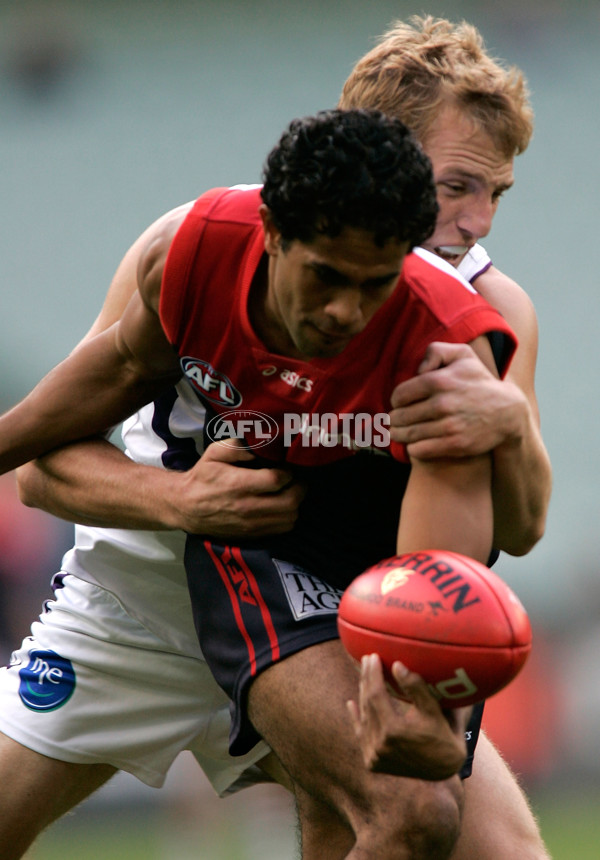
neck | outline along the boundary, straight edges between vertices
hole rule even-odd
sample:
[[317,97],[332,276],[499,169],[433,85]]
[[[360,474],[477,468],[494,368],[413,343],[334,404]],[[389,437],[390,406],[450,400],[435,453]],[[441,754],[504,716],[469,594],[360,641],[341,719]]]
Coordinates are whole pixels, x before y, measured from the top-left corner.
[[298,357],[297,351],[282,327],[275,307],[270,303],[268,287],[269,281],[269,271],[272,264],[272,258],[264,255],[257,269],[250,288],[248,303],[248,314],[253,329],[255,333],[269,351],[283,356]]

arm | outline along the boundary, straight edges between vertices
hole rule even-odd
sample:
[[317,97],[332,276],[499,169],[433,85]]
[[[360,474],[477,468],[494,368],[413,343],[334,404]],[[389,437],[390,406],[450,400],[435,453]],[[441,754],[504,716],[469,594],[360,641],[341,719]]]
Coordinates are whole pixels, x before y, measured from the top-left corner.
[[[380,661],[372,655],[362,661],[358,700],[347,703],[354,729],[366,766],[375,771],[406,775],[407,759],[433,779],[445,779],[459,770],[466,756],[464,729],[470,709],[461,709],[461,713],[443,712],[422,678],[398,663],[393,665],[393,674],[403,694],[403,700],[396,699],[384,685]],[[491,549],[493,526],[491,483],[491,456],[482,456],[451,461],[414,461],[401,510],[397,546],[397,553],[434,549],[445,549],[466,554],[485,563]]]
[[493,450],[495,526],[494,543],[499,548],[516,555],[527,553],[543,534],[551,487],[551,466],[541,435],[534,381],[538,337],[536,316],[531,301],[520,287],[493,267],[476,281],[476,286],[483,296],[500,311],[517,334],[519,346],[506,379],[502,381],[483,367],[467,347],[459,345],[432,345],[417,376],[397,387],[392,397],[392,437],[407,444],[411,456],[422,459],[445,456],[461,457]]
[[[70,441],[99,433],[122,420],[145,403],[156,397],[178,378],[179,372],[174,365],[160,367],[158,357],[159,347],[148,366],[143,360],[131,353],[124,342],[119,342],[119,334],[113,327],[78,349],[44,378],[28,396],[0,419],[0,472],[7,472],[38,456]],[[153,341],[150,328],[157,334],[156,327],[149,326],[145,340],[149,346]]]
[[[397,544],[397,553],[424,549],[447,549],[468,555],[485,563],[492,548],[494,517],[491,488],[492,472],[491,454],[479,453],[475,455],[458,458],[440,457],[433,459],[421,459],[411,456],[411,473],[402,503]],[[480,337],[463,348],[471,350],[478,361],[492,371],[493,361],[491,349],[486,337]],[[453,346],[439,343],[440,347]]]
[[219,537],[260,536],[285,532],[293,527],[304,492],[300,485],[293,483],[287,470],[274,468],[244,469],[239,465],[254,459],[253,455],[232,440],[226,445],[219,443],[212,444],[193,468],[183,473],[136,463],[115,446],[103,439],[94,438],[69,445],[28,464],[18,471],[18,484],[21,501],[28,506],[40,508],[63,519],[92,526],[156,530],[179,529],[192,533],[204,533]]
[[[504,384],[512,387],[514,410],[504,409],[505,427],[505,440],[493,450],[494,473],[493,495],[496,514],[495,541],[497,546],[512,554],[523,555],[543,536],[552,485],[552,472],[550,460],[541,434],[539,410],[535,390],[535,373],[538,349],[538,327],[535,309],[528,295],[513,281],[493,267],[476,281],[476,287],[486,299],[500,311],[516,333],[520,343]],[[516,523],[521,525],[521,536],[516,531]],[[519,400],[519,394],[525,396]]]
[[[393,697],[385,687],[380,660],[372,654],[362,660],[358,700],[348,702],[348,708],[366,766],[375,771],[396,774],[405,773],[407,759],[414,763],[416,757],[428,763],[429,779],[444,779],[459,770],[466,756],[464,729],[471,709],[462,709],[458,712],[443,713],[422,679],[397,662],[393,667],[393,674],[403,694],[402,700]],[[492,547],[493,519],[491,479],[492,467],[490,454],[466,458],[413,461],[409,479],[401,510],[397,546],[398,553],[431,549],[446,549],[466,554],[485,562]]]
[[[255,458],[241,447],[211,445],[198,463],[188,472],[178,473],[135,463],[121,451],[102,438],[90,439],[59,448],[19,469],[17,475],[21,500],[27,505],[41,508],[61,518],[97,526],[150,529],[178,528],[191,532],[205,532],[218,536],[235,536],[272,534],[289,530],[295,521],[303,492],[297,484],[290,483],[290,474],[282,469],[242,469],[238,466]],[[117,324],[138,288],[139,269],[154,242],[166,247],[191,206],[185,205],[165,215],[143,234],[126,254],[111,283],[103,308],[82,344]],[[88,479],[91,471],[95,477],[94,483]]]
[[119,422],[146,403],[153,399],[180,377],[179,363],[162,330],[158,316],[158,305],[162,267],[169,243],[164,231],[158,231],[152,241],[144,243],[137,254],[128,256],[128,266],[134,268],[132,276],[136,289],[127,303],[121,319],[79,345],[71,355],[46,376],[24,400],[0,418],[0,471],[7,471],[66,442],[96,434]]

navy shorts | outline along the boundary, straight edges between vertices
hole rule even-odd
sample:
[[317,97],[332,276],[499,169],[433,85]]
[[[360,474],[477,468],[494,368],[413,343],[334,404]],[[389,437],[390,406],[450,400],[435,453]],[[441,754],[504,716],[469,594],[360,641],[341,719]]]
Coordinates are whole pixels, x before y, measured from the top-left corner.
[[[191,534],[186,543],[185,562],[196,628],[203,654],[219,684],[232,700],[232,725],[230,737],[230,754],[239,756],[250,750],[260,739],[247,715],[247,696],[253,679],[272,664],[310,646],[337,638],[337,609],[343,592],[295,564],[274,557],[264,548],[223,545]],[[475,708],[467,730],[468,757],[461,772],[463,778],[470,776],[474,751],[479,733],[483,709],[481,704]]]

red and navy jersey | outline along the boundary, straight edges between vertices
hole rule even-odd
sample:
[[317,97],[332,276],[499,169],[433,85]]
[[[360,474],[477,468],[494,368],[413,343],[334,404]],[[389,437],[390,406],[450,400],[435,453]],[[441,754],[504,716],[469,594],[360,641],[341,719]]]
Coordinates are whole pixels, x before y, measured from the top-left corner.
[[183,373],[208,415],[224,417],[233,426],[243,426],[245,441],[263,457],[305,467],[331,463],[356,454],[362,448],[376,448],[406,462],[404,448],[389,442],[381,422],[389,409],[392,390],[398,383],[415,375],[428,344],[433,341],[468,342],[483,334],[499,333],[504,342],[501,371],[505,369],[515,347],[514,335],[501,316],[456,272],[433,255],[419,249],[406,258],[396,289],[359,335],[336,357],[299,360],[270,352],[253,331],[247,306],[253,279],[265,254],[262,225],[258,212],[261,200],[259,187],[214,189],[198,199],[174,238],[166,264],[162,283],[160,314],[164,330],[179,354]]

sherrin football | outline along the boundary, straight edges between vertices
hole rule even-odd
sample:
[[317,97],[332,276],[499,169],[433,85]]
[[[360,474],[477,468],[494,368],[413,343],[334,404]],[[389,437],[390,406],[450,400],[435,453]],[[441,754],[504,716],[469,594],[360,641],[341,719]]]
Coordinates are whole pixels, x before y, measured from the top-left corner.
[[520,671],[531,649],[532,635],[527,613],[514,592],[490,569],[469,557],[446,551],[433,550],[400,555],[382,561],[358,576],[343,594],[339,608],[338,627],[341,640],[349,654],[358,661],[365,654],[376,653],[380,655],[387,680],[393,685],[390,669],[394,661],[399,660],[426,680],[443,708],[450,708],[469,705],[489,697],[507,685]]

